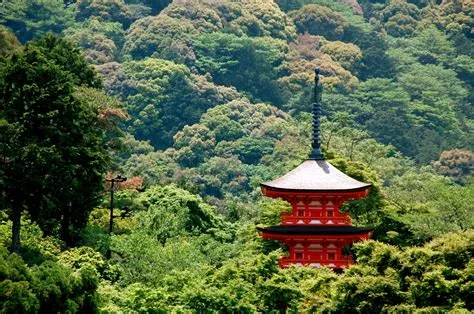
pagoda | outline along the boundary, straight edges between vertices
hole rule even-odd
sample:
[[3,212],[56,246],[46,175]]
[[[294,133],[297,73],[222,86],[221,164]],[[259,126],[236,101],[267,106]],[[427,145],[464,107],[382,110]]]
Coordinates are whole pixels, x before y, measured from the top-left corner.
[[320,147],[320,126],[322,85],[319,81],[319,68],[316,66],[312,108],[313,116],[313,129],[312,150],[307,160],[288,173],[272,181],[266,182],[260,184],[263,195],[273,198],[280,198],[291,204],[293,210],[289,213],[281,213],[281,225],[264,228],[257,228],[263,238],[279,240],[289,248],[289,255],[279,260],[279,266],[284,268],[291,265],[320,267],[324,266],[335,269],[341,269],[349,266],[353,261],[348,249],[353,242],[368,239],[371,235],[372,229],[351,226],[351,219],[348,213],[340,213],[340,206],[347,201],[366,197],[369,192],[371,185],[356,180],[346,175],[326,161]]

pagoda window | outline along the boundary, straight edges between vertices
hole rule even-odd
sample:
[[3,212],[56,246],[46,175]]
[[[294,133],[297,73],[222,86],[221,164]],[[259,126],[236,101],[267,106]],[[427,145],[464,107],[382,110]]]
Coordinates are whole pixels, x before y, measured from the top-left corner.
[[304,216],[304,211],[302,210],[298,210],[297,215],[300,216]]
[[335,260],[335,258],[336,254],[334,253],[328,253],[328,260]]
[[327,216],[329,217],[333,217],[333,211],[332,210],[328,210],[327,212]]
[[294,246],[295,252],[295,259],[303,259],[304,257],[304,250],[305,248],[303,244],[299,243],[298,243]]
[[321,210],[322,208],[322,206],[320,202],[314,200],[309,203],[309,209],[312,210]]
[[320,252],[322,251],[322,247],[323,248],[321,244],[310,244],[308,247],[309,251]]
[[[304,216],[305,206],[304,202],[302,201],[300,201],[296,203],[296,207],[295,209],[297,210],[292,214],[296,214],[294,213],[296,212],[297,217],[298,216]],[[303,212],[303,215],[300,215],[300,212]]]

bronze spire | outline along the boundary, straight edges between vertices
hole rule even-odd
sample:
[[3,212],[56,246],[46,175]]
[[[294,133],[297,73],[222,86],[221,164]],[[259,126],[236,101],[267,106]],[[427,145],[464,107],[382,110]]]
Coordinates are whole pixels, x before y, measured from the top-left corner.
[[324,155],[321,151],[321,137],[320,139],[321,131],[320,129],[321,125],[322,105],[321,107],[322,89],[323,89],[322,85],[319,81],[319,75],[320,69],[316,65],[315,70],[315,74],[313,94],[312,112],[313,116],[312,131],[312,150],[309,156],[309,159],[314,160],[323,160],[325,159]]

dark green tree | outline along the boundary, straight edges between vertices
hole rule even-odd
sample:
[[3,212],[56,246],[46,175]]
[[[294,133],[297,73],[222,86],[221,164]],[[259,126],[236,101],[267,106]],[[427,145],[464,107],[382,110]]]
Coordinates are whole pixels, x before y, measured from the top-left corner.
[[6,64],[0,80],[0,146],[1,166],[0,170],[1,204],[8,208],[10,217],[13,222],[12,231],[12,249],[17,252],[20,247],[20,221],[22,213],[25,209],[34,221],[38,222],[47,235],[58,232],[68,244],[75,230],[86,224],[88,213],[96,202],[102,190],[102,175],[105,171],[108,159],[104,144],[105,133],[98,118],[98,108],[77,99],[74,94],[75,85],[97,86],[99,82],[92,69],[87,66],[77,50],[65,41],[49,36],[26,46],[23,51],[14,55]]
[[277,67],[284,61],[284,55],[287,50],[287,46],[283,41],[269,38],[263,38],[239,37],[235,35],[222,33],[204,34],[194,42],[196,54],[196,66],[201,74],[210,73],[216,83],[224,85],[233,85],[239,90],[246,92],[255,98],[270,101],[276,101],[278,94],[277,85],[275,81],[278,77]]
[[134,17],[132,11],[128,5],[122,0],[78,0],[76,4],[76,20],[83,21],[91,17],[96,17],[102,21],[119,22],[126,28],[130,25]]
[[4,1],[0,7],[0,24],[1,24],[11,29],[23,44],[30,40],[38,37],[48,32],[59,34],[74,22],[72,9],[65,6],[62,0],[20,0],[16,1]]
[[128,129],[138,140],[149,140],[154,147],[162,148],[171,144],[173,135],[184,125],[193,123],[198,120],[201,114],[210,107],[227,102],[238,97],[238,93],[234,89],[214,85],[207,77],[191,74],[190,70],[183,65],[179,65],[167,60],[149,58],[142,61],[130,61],[111,69],[104,67],[102,73],[106,74],[105,85],[110,94],[120,96],[127,104],[127,108],[132,117],[128,124]]

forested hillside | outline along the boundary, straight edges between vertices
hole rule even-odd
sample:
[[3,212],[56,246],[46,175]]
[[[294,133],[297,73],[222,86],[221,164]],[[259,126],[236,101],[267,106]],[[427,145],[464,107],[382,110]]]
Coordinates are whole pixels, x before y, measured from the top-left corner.
[[[0,3],[0,313],[206,313],[210,312],[267,313],[468,313],[474,310],[474,192],[473,180],[474,78],[474,8],[472,0],[7,0]],[[288,203],[263,198],[258,184],[284,174],[306,159],[310,150],[311,99],[315,65],[320,67],[323,96],[322,148],[330,163],[352,177],[373,185],[368,198],[344,204],[355,225],[374,228],[373,240],[356,243],[351,250],[356,264],[339,273],[325,268],[278,268],[277,259],[287,253],[280,243],[261,239],[255,227],[279,224],[281,212],[289,210]],[[115,213],[110,218],[111,194]]]

